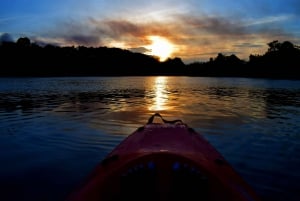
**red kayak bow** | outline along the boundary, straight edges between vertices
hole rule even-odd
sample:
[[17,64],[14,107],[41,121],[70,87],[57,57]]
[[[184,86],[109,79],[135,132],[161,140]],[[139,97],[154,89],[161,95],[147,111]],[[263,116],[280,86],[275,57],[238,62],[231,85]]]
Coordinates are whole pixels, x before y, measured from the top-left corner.
[[[171,121],[164,120],[159,114],[154,114],[149,120],[147,124],[139,128],[120,143],[97,167],[84,184],[69,197],[68,201],[102,201],[125,200],[135,201],[136,200],[169,200],[173,200],[230,201],[258,201],[259,199],[255,192],[224,158],[207,140],[194,130],[179,120]],[[153,123],[155,117],[160,117],[163,123]]]

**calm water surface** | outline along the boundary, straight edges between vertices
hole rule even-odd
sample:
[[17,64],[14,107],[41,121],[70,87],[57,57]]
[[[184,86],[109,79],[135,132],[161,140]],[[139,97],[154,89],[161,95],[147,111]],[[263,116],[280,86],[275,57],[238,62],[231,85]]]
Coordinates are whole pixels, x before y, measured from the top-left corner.
[[62,201],[99,162],[107,154],[123,139],[146,122],[153,113],[158,112],[169,120],[180,119],[204,135],[224,156],[233,166],[254,188],[265,201],[300,201],[300,81],[295,81],[231,78],[161,77],[85,77],[83,78],[0,78],[0,200],[5,201]]

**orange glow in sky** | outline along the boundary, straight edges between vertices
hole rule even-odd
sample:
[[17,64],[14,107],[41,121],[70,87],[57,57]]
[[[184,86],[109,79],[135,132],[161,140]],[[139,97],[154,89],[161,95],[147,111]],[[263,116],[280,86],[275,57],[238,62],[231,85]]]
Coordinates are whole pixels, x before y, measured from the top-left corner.
[[183,1],[175,0],[154,1],[144,0],[133,0],[111,1],[99,0],[77,1],[65,1],[51,0],[35,1],[13,0],[0,0],[0,42],[9,38],[16,40],[20,37],[29,37],[32,43],[43,44],[53,44],[63,46],[79,46],[96,47],[103,46],[123,48],[156,56],[162,61],[168,58],[180,57],[185,63],[200,61],[207,61],[221,53],[225,55],[235,54],[241,59],[248,60],[250,54],[262,54],[268,50],[267,44],[273,40],[284,41],[289,41],[296,45],[300,45],[300,29],[299,22],[300,0],[278,0],[274,1],[244,0],[237,1],[219,0],[187,0]]

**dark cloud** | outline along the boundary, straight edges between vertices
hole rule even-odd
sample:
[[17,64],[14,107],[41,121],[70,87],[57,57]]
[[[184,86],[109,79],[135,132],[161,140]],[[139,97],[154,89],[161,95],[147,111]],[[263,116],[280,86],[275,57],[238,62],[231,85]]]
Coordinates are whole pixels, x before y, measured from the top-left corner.
[[7,33],[4,33],[0,35],[0,43],[5,42],[13,42],[13,39],[11,35]]
[[134,48],[130,48],[127,50],[133,51],[131,52],[143,53],[147,53],[151,52],[151,50],[144,47],[138,47]]
[[243,35],[247,33],[246,29],[239,23],[234,22],[234,21],[222,18],[214,17],[210,17],[206,18],[203,18],[195,22],[202,24],[202,27],[199,29],[203,29],[208,32],[211,33],[224,36],[239,36]]
[[91,26],[88,22],[85,21],[67,20],[66,21],[58,22],[55,26],[50,29],[46,30],[46,32],[42,33],[43,38],[40,38],[36,37],[35,41],[39,41],[39,43],[43,43],[63,46],[64,45],[72,45],[93,46],[97,46],[102,45],[102,36],[96,31],[95,27]]
[[45,40],[38,37],[31,37],[32,42],[42,47],[46,46],[46,45],[61,46],[62,44],[58,42],[56,42],[50,39],[47,39]]
[[150,22],[144,23],[138,22],[140,23],[130,21],[128,20],[118,19],[110,20],[112,19],[100,20],[90,19],[90,24],[94,26],[97,33],[105,36],[112,39],[118,39],[128,37],[135,37],[139,39],[144,39],[146,43],[147,41],[146,36],[152,35],[169,36],[172,31],[171,25],[161,22]]
[[116,18],[112,19],[108,18],[104,19],[88,18],[82,21],[71,20],[66,22],[59,23],[57,27],[53,28],[52,32],[47,32],[49,38],[54,38],[56,43],[90,46],[112,46],[116,44],[134,52],[145,53],[149,53],[149,50],[144,47],[152,43],[148,36],[157,35],[166,38],[177,47],[174,53],[177,56],[182,56],[186,58],[198,58],[196,57],[208,58],[208,56],[214,57],[216,53],[222,52],[225,53],[237,53],[243,55],[239,58],[247,58],[251,51],[265,49],[266,43],[275,40],[289,40],[294,38],[282,28],[283,21],[286,17],[265,18],[246,20],[242,16],[228,17],[220,16],[186,15],[174,15],[171,21],[141,21],[134,21]]
[[[285,20],[289,20],[290,16],[286,15],[282,15],[284,16],[271,17],[256,19],[252,19],[252,22],[250,22],[245,19],[242,21],[242,16],[237,16],[234,18],[229,18],[218,16],[178,16],[178,19],[182,22],[179,24],[185,24],[184,30],[186,35],[193,36],[202,36],[201,41],[196,38],[193,43],[200,45],[209,46],[213,47],[214,46],[220,48],[225,45],[231,44],[231,48],[238,48],[239,53],[243,51],[249,53],[246,51],[257,49],[264,49],[264,45],[273,40],[278,40],[283,41],[287,40],[292,41],[297,41],[298,36],[293,33],[289,32],[285,29]],[[262,45],[261,41],[265,41],[266,42]],[[186,44],[193,44],[187,41]],[[248,41],[249,44],[244,43]],[[235,45],[238,44],[243,44],[244,45]]]
[[[179,44],[203,44],[207,45],[212,44],[211,37],[216,37],[228,40],[237,39],[246,39],[251,34],[262,34],[267,36],[274,35],[275,37],[280,36],[281,38],[288,35],[285,31],[275,24],[276,25],[268,26],[266,24],[253,26],[247,26],[247,22],[240,21],[238,17],[234,18],[228,18],[220,16],[198,16],[178,15],[173,18],[173,22],[156,21],[148,22],[133,22],[129,20],[119,19],[103,19],[99,20],[94,18],[89,18],[81,22],[77,22],[73,21],[62,23],[60,27],[56,28],[56,36],[63,38],[66,42],[84,45],[104,45],[108,41],[115,41],[124,42],[128,44],[132,42],[132,46],[148,45],[151,41],[147,37],[151,35],[158,35],[164,37],[166,37],[173,42]],[[199,41],[199,36],[201,37]]]
[[100,35],[96,32],[94,27],[85,22],[83,22],[71,20],[71,21],[63,23],[63,27],[61,33],[60,33],[62,38],[63,37],[64,38],[66,43],[78,44],[86,46],[92,46],[99,45],[101,42],[101,35]]
[[244,42],[246,43],[241,43],[235,44],[232,46],[239,48],[261,48],[265,46],[265,45],[260,44],[256,44],[250,43]]
[[65,37],[65,42],[70,43],[81,44],[87,46],[95,46],[95,44],[99,44],[100,40],[100,38],[101,37],[90,34],[92,35],[80,35],[80,33],[74,33],[76,34],[71,34]]
[[178,16],[181,22],[187,26],[187,28],[192,28],[198,31],[198,32],[216,34],[216,35],[229,36],[234,36],[238,35],[239,36],[243,35],[247,33],[247,31],[241,22],[222,17],[214,16],[213,17],[209,16]]
[[[105,21],[102,23],[108,27],[108,29],[106,29],[106,33],[105,34],[110,36],[114,38],[118,38],[121,36],[125,35],[140,36],[145,34],[145,25],[141,25],[136,23],[134,23],[124,20],[107,20],[109,21]],[[102,29],[103,31],[103,28]]]

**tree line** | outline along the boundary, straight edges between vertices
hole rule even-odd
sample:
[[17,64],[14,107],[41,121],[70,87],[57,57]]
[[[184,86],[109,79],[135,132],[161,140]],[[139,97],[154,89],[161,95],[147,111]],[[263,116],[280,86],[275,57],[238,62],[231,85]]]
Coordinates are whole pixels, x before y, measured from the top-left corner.
[[113,76],[160,75],[193,76],[236,77],[272,78],[295,79],[300,79],[300,73],[298,73],[300,66],[300,48],[288,41],[280,42],[276,40],[267,44],[269,48],[263,55],[249,55],[249,61],[240,60],[237,56],[233,54],[229,56],[220,53],[215,57],[206,62],[194,62],[186,65],[180,58],[170,58],[161,63],[157,57],[118,48],[73,46],[62,47],[49,44],[42,46],[35,43],[31,43],[30,39],[26,37],[21,37],[15,42],[8,42],[2,41],[0,45],[0,55],[1,61],[0,76],[80,76]]

